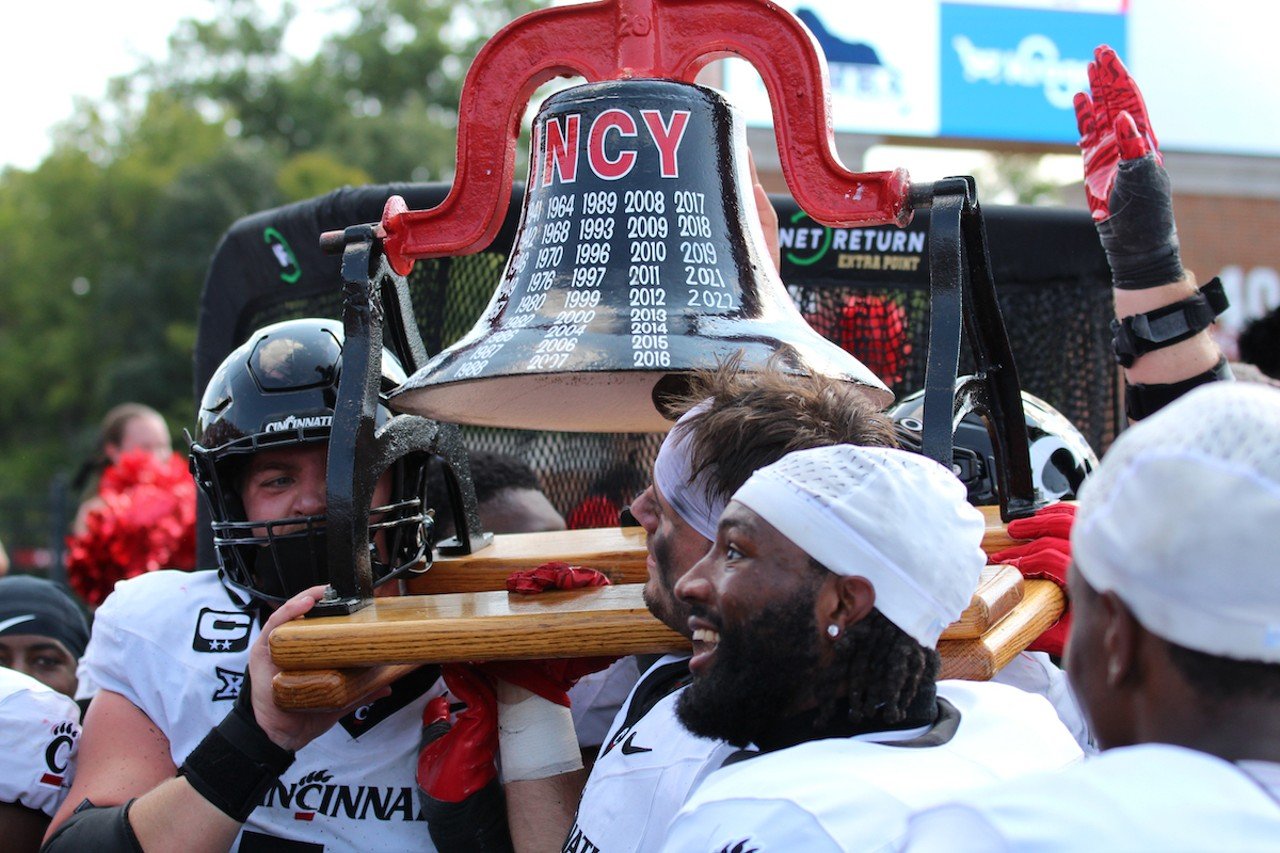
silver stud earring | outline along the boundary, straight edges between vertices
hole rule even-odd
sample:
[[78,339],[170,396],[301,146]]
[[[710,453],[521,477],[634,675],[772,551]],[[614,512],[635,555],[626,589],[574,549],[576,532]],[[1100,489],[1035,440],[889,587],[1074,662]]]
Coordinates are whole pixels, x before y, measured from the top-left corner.
[[840,630],[838,626],[834,624],[828,624],[826,631],[829,637],[833,639],[837,638],[840,634]]

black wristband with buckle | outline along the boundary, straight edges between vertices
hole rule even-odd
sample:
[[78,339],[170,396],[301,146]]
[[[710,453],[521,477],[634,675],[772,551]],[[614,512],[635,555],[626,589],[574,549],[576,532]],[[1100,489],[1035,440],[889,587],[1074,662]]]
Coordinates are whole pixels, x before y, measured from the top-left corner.
[[1139,356],[1167,347],[1188,339],[1207,328],[1230,305],[1222,284],[1216,276],[1187,299],[1143,313],[1112,321],[1113,349],[1117,363],[1124,367],[1131,367]]

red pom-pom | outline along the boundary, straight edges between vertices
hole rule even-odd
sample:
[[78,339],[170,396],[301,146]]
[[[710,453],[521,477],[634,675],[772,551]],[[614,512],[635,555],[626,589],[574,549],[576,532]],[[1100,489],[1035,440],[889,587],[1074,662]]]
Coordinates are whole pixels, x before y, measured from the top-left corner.
[[127,451],[103,473],[98,492],[99,504],[87,513],[85,533],[68,538],[68,579],[72,587],[92,606],[100,605],[117,581],[162,568],[194,569],[195,565],[195,527],[196,505],[195,485],[184,458],[175,453],[163,462],[146,450]]

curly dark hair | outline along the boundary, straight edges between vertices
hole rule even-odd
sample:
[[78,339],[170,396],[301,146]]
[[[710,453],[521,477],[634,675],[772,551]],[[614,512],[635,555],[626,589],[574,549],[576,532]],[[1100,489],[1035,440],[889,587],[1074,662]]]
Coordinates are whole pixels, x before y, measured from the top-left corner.
[[[530,466],[520,458],[507,454],[485,451],[468,451],[470,471],[476,494],[477,504],[482,504],[506,489],[520,489],[541,490],[541,485],[536,474]],[[432,457],[427,467],[427,491],[431,506],[435,511],[437,539],[454,534],[453,514],[453,504],[446,486],[444,465],[439,457]]]
[[760,372],[743,372],[740,356],[734,356],[717,367],[695,373],[689,381],[687,391],[671,402],[672,410],[683,413],[709,398],[712,404],[677,428],[690,432],[692,478],[707,470],[716,496],[727,500],[754,472],[793,451],[842,444],[896,448],[898,444],[892,421],[878,410],[852,384],[822,376],[785,373],[776,357]]

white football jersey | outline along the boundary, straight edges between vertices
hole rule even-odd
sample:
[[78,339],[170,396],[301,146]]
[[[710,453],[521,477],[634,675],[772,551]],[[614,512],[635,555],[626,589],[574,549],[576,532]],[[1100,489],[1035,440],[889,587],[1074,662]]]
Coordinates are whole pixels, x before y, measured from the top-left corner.
[[943,713],[934,725],[906,731],[869,733],[845,738],[815,740],[733,763],[710,774],[673,820],[664,849],[675,851],[824,851],[889,849],[904,836],[909,814],[968,789],[1033,772],[1064,767],[1080,760],[1081,750],[1045,699],[1005,685],[944,680],[937,685]]
[[606,740],[614,720],[622,708],[640,676],[636,656],[624,656],[605,669],[582,677],[568,692],[573,720],[580,747],[584,750],[597,750]]
[[1204,753],[1159,743],[1112,749],[1064,772],[1040,775],[968,793],[951,802],[916,814],[911,820],[904,848],[911,851],[1074,851],[1280,851],[1280,764],[1257,762],[1231,763]]
[[21,672],[0,666],[0,803],[18,804],[42,812],[51,817],[64,799],[73,779],[76,753],[80,731],[78,706],[69,698]]
[[990,680],[996,683],[1006,684],[1025,691],[1043,696],[1054,708],[1060,719],[1076,740],[1086,755],[1097,754],[1097,748],[1092,742],[1088,726],[1064,671],[1054,664],[1047,653],[1024,651],[1016,656]]
[[[667,656],[654,663],[639,680],[618,714],[589,777],[581,799],[575,824],[564,846],[565,853],[581,853],[659,850],[667,825],[693,789],[735,749],[725,742],[698,737],[687,731],[676,717],[675,704],[688,679],[688,655]],[[647,712],[633,720],[640,709],[632,706],[638,699],[648,706],[656,686],[661,693],[669,688]]]
[[[226,716],[241,688],[252,644],[261,626],[250,610],[223,585],[216,572],[159,571],[121,582],[98,610],[81,668],[99,688],[120,693],[150,717],[169,740],[172,760],[177,767],[213,727]],[[392,695],[359,709],[298,752],[294,763],[269,791],[247,821],[233,849],[246,853],[261,850],[309,851],[330,850],[393,851],[434,849],[418,804],[416,765],[421,742],[421,714],[427,701],[444,692],[433,668],[425,668],[396,684]]]

